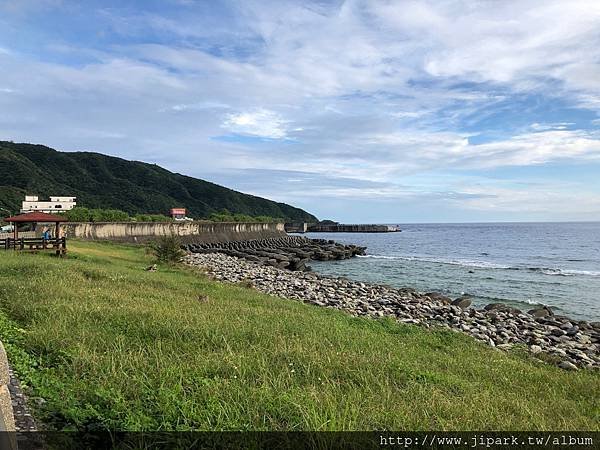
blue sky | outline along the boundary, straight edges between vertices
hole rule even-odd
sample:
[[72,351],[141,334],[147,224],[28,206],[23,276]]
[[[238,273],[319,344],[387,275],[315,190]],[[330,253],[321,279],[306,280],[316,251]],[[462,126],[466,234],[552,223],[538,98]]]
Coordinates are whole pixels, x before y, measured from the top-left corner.
[[0,139],[41,143],[66,151],[87,150],[160,164],[171,170],[206,179],[247,192],[300,206],[321,217],[350,222],[398,222],[600,220],[600,2],[595,0],[417,1],[340,0],[336,1],[196,1],[192,0],[120,1],[0,0]]

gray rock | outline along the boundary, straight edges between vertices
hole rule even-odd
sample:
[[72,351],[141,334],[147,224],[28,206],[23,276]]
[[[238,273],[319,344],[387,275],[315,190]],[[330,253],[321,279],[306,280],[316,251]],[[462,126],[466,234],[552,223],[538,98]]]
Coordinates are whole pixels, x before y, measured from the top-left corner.
[[504,343],[496,345],[496,348],[503,350],[508,350],[514,347],[514,345],[510,343]]
[[454,300],[451,304],[460,307],[461,309],[465,309],[467,308],[471,305],[472,301],[471,299],[465,296],[459,298]]
[[582,334],[579,334],[575,336],[575,337],[578,342],[584,344],[591,344],[591,340],[590,336]]
[[565,370],[574,371],[578,370],[577,366],[571,362],[564,360],[559,363],[558,366],[559,367]]
[[433,300],[439,301],[444,304],[451,304],[452,300],[448,297],[440,293],[436,292],[430,292],[425,294],[425,295]]
[[579,331],[579,327],[577,326],[573,326],[565,330],[567,336],[575,336]]
[[486,305],[484,308],[485,311],[496,311],[505,312],[513,314],[519,314],[522,312],[518,309],[502,303],[493,303]]
[[532,309],[527,313],[535,318],[540,318],[554,315],[552,311],[549,307],[545,306],[539,308]]

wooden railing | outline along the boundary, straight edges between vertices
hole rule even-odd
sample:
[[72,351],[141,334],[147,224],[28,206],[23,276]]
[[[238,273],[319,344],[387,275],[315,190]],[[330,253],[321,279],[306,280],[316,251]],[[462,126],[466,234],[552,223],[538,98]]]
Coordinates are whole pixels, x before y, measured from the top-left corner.
[[67,246],[65,237],[49,239],[37,238],[30,238],[24,237],[16,239],[12,238],[0,239],[0,249],[9,250],[31,251],[48,250],[55,250],[57,255],[65,254]]
[[[34,231],[19,231],[19,237],[28,238],[30,238],[41,237],[41,233],[37,233]],[[12,231],[10,232],[0,232],[0,240],[3,240],[9,238],[13,238],[14,234]]]

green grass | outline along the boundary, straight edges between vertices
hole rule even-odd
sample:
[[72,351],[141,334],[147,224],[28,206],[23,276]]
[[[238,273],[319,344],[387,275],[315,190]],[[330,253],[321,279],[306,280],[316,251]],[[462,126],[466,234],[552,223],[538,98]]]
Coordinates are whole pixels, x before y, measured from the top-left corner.
[[267,430],[359,430],[388,429],[489,430],[599,430],[600,373],[587,371],[567,372],[517,353],[508,354],[483,346],[467,336],[447,331],[430,331],[385,320],[356,319],[343,313],[262,295],[251,289],[213,282],[192,269],[160,266],[157,272],[143,271],[151,261],[142,248],[124,245],[74,242],[66,259],[42,255],[0,253],[0,337],[5,344],[12,364],[33,396],[46,400],[35,412],[50,428],[104,428],[124,430],[254,429]]

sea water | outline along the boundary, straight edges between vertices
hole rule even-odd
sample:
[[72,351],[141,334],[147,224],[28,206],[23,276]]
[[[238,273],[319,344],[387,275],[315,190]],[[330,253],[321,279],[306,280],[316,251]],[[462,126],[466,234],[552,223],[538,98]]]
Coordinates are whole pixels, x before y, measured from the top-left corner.
[[496,223],[474,224],[398,224],[403,232],[388,233],[307,233],[306,237],[330,239],[343,243],[351,243],[367,247],[367,255],[342,261],[312,262],[311,266],[317,273],[400,287],[411,287],[421,291],[436,291],[454,298],[465,294],[472,297],[474,305],[480,307],[493,302],[502,302],[527,311],[537,305],[550,305],[557,313],[578,319],[600,321],[600,222],[580,223]]

